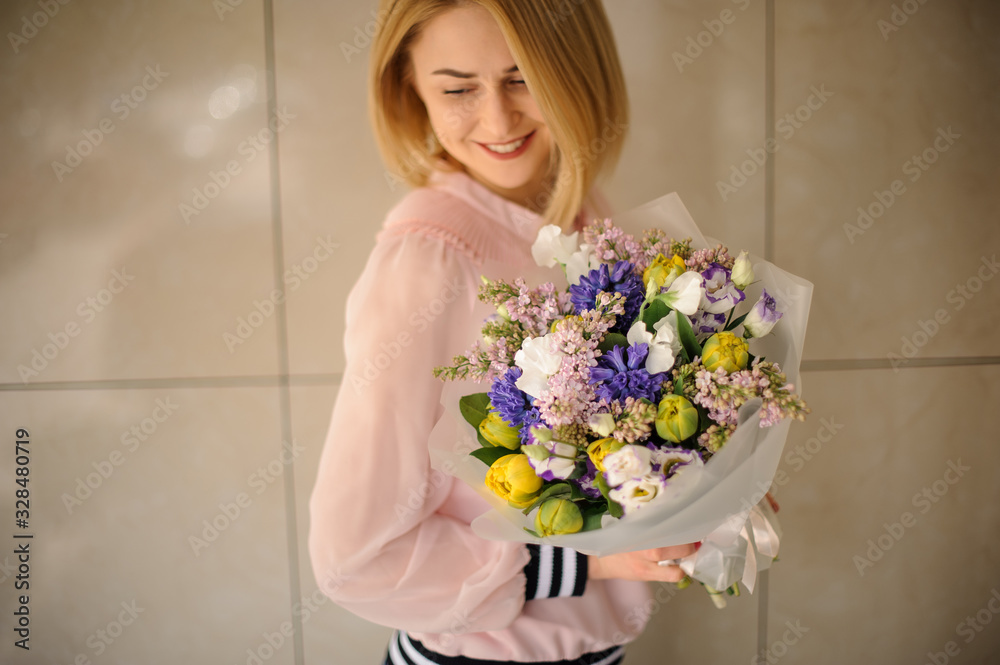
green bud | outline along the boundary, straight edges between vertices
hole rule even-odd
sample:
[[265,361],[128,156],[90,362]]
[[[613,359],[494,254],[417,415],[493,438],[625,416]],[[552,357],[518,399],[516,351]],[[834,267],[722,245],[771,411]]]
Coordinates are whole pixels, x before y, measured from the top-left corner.
[[512,450],[517,450],[520,445],[519,429],[506,423],[496,411],[491,410],[479,425],[479,430],[485,440],[494,446],[506,448]]
[[538,443],[547,443],[552,440],[552,430],[546,427],[532,426],[531,428],[531,432],[533,436]]
[[535,521],[535,530],[539,535],[544,537],[554,535],[575,533],[580,531],[583,527],[583,519],[580,509],[574,502],[565,499],[558,498],[545,500],[537,511]]
[[685,397],[678,395],[667,395],[660,401],[655,422],[657,433],[661,438],[674,443],[679,443],[687,439],[696,433],[698,427],[699,417],[697,410]]
[[525,454],[529,457],[537,461],[544,461],[550,457],[550,453],[544,445],[532,444],[534,445],[526,445],[521,448],[521,452]]

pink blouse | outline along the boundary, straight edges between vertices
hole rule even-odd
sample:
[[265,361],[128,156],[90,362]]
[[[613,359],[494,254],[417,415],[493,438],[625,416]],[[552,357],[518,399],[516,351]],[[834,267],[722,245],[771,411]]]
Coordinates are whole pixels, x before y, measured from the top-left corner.
[[481,275],[511,278],[534,267],[529,249],[542,222],[538,215],[497,195],[463,173],[436,173],[428,187],[413,190],[390,212],[363,273],[348,298],[345,343],[347,362],[311,499],[309,547],[314,573],[321,589],[338,604],[369,621],[403,630],[436,652],[451,656],[526,662],[571,659],[635,639],[645,625],[649,595],[642,582],[586,580],[586,558],[572,551],[480,539],[470,528],[471,521],[490,506],[462,482],[431,468],[427,441],[441,411],[441,383],[431,372],[467,349],[476,338],[488,309],[476,297]]

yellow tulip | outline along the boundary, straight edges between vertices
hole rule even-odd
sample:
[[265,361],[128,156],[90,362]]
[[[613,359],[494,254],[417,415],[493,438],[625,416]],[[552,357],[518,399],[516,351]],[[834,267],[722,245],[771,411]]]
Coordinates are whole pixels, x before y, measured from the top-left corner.
[[512,505],[519,508],[525,508],[540,495],[543,481],[535,473],[528,460],[527,456],[523,454],[510,454],[500,458],[493,463],[487,473],[485,483],[496,495],[506,500]]
[[729,332],[719,332],[709,337],[704,344],[702,362],[708,371],[713,372],[721,367],[729,374],[746,368],[748,361],[748,346],[745,340]]

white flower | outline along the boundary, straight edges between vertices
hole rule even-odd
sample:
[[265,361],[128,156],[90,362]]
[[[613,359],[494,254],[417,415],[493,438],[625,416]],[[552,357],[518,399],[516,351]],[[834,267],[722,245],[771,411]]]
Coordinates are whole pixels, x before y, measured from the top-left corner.
[[764,289],[760,297],[748,314],[744,322],[744,329],[750,337],[758,338],[769,334],[777,322],[784,314],[777,311],[777,301]]
[[664,479],[657,474],[651,474],[643,477],[628,480],[618,488],[609,491],[609,497],[621,505],[623,510],[627,514],[642,507],[658,497],[662,496],[665,485]]
[[704,462],[698,453],[683,449],[658,449],[652,453],[651,462],[659,467],[658,475],[667,477],[660,495],[665,498],[673,498],[686,496],[693,490],[700,480],[704,469]]
[[593,270],[598,269],[601,264],[599,257],[594,253],[592,245],[584,243],[580,245],[579,250],[573,253],[565,263],[565,268],[568,284],[572,286],[578,284],[582,276],[588,275]]
[[644,323],[640,320],[635,322],[628,331],[627,338],[630,345],[645,343],[648,347],[648,354],[644,368],[650,373],[666,372],[673,367],[676,357],[680,350],[681,344],[677,328],[676,311],[670,311],[667,315],[654,324],[655,334],[649,333]]
[[567,237],[558,226],[550,224],[540,229],[531,250],[533,258],[539,266],[552,267],[557,263],[566,265],[573,254],[578,249],[577,242],[578,233],[576,231]]
[[644,446],[626,445],[620,449],[605,456],[602,461],[605,470],[604,474],[609,487],[616,487],[631,479],[643,477],[652,473],[651,462],[651,451]]
[[731,272],[731,278],[736,287],[741,290],[745,290],[748,285],[754,281],[754,274],[750,260],[747,251],[741,251],[735,262]]
[[554,441],[544,444],[532,444],[523,446],[521,451],[528,455],[530,464],[537,475],[545,480],[566,479],[576,470],[576,456],[579,451],[574,445]]
[[693,271],[688,271],[679,276],[670,286],[666,294],[666,304],[685,315],[692,316],[697,310],[703,296],[704,289],[702,285],[703,279],[700,273]]
[[539,397],[548,390],[548,379],[558,371],[562,363],[563,353],[558,350],[554,336],[550,334],[543,337],[527,338],[515,355],[515,365],[522,369],[522,375],[516,380],[515,385],[521,390],[533,397]]

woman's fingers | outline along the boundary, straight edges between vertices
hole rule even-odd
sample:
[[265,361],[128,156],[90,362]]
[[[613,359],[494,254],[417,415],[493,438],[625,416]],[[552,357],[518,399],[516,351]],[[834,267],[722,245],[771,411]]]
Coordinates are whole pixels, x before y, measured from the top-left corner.
[[593,579],[612,578],[636,580],[668,582],[678,582],[685,577],[684,571],[677,565],[677,561],[697,551],[700,543],[623,553],[600,558],[591,557],[589,574]]
[[696,552],[700,547],[702,543],[691,543],[689,544],[646,550],[650,558],[655,561],[676,560],[682,559]]

